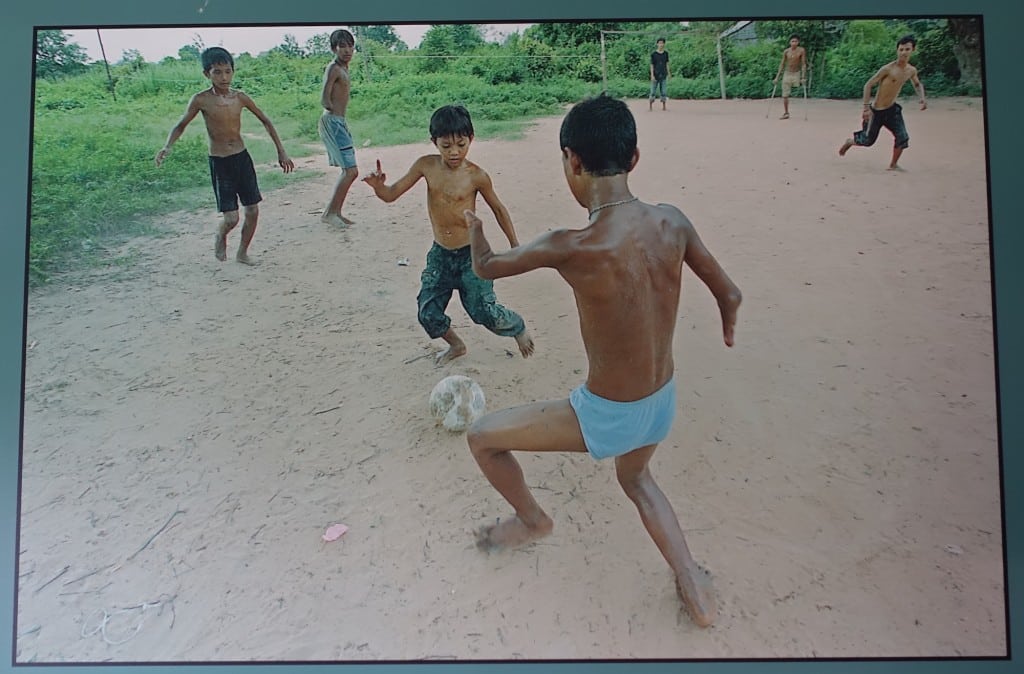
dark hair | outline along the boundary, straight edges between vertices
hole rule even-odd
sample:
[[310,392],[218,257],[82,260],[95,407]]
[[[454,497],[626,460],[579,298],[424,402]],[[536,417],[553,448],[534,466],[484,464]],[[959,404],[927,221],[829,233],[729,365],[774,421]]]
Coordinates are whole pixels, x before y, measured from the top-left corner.
[[899,39],[897,43],[897,48],[901,45],[907,43],[911,43],[912,47],[916,49],[916,38],[912,35],[908,34]]
[[631,165],[637,144],[637,138],[635,120],[626,103],[602,93],[598,96],[579,102],[571,109],[562,122],[559,139],[560,147],[571,149],[580,157],[583,168],[589,173],[596,176],[609,176],[627,172]]
[[222,47],[210,47],[202,52],[201,57],[201,61],[204,73],[208,73],[213,66],[217,64],[226,64],[234,69],[234,62],[230,53]]
[[337,29],[330,34],[330,45],[333,50],[340,45],[346,44],[344,45],[354,46],[355,42],[353,34],[347,30],[343,29]]
[[799,35],[795,34],[791,34],[789,37],[789,40],[796,39],[799,41],[800,39]]
[[658,42],[665,43],[666,41],[667,40],[663,37],[659,37],[656,41],[656,43]]
[[440,137],[455,136],[474,137],[474,131],[469,111],[462,105],[445,105],[434,112],[431,117],[429,128],[431,140],[433,141]]

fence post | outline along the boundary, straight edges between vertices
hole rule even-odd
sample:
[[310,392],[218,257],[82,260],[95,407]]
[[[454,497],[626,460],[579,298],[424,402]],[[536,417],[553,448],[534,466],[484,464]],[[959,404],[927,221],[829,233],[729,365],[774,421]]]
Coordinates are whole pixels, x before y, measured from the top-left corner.
[[601,48],[601,56],[602,72],[603,86],[605,93],[608,93],[608,83],[607,76],[606,57],[605,34],[604,30],[600,30]]
[[722,52],[721,41],[721,36],[719,36],[716,41],[716,47],[718,62],[720,84],[721,96],[721,100],[726,100],[726,87]]

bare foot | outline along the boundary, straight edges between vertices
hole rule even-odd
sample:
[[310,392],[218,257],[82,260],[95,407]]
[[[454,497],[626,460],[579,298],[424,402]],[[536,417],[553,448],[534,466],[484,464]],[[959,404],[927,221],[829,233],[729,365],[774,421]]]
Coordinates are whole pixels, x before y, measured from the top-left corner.
[[514,337],[524,358],[530,357],[534,350],[534,343],[528,330],[524,328],[524,331]]
[[854,143],[853,140],[848,139],[844,143],[839,150],[839,156],[843,157],[846,153],[850,147],[852,147]]
[[226,233],[219,231],[215,236],[215,255],[218,260],[222,261],[226,261]]
[[488,552],[508,548],[517,547],[540,539],[549,535],[553,529],[553,522],[546,514],[535,526],[529,526],[517,516],[511,518],[492,525],[483,527],[477,531],[477,546],[480,550]]
[[438,353],[435,359],[435,365],[440,366],[466,354],[467,350],[465,344],[460,342],[460,343],[451,345],[443,351]]
[[347,225],[352,225],[356,222],[344,216],[339,213],[338,216],[341,220],[341,221]]
[[896,164],[892,164],[886,169],[890,171],[894,171],[903,172],[904,170],[902,167]]
[[255,266],[259,263],[249,257],[246,252],[242,251],[238,251],[236,255],[236,261],[243,264],[251,266]]
[[686,609],[694,623],[703,628],[711,625],[717,617],[717,607],[714,595],[714,590],[710,575],[703,567],[697,566],[696,571],[676,578],[676,585],[677,591]]
[[332,213],[328,213],[324,212],[320,219],[322,223],[343,228],[354,223],[346,219],[341,217],[340,214]]

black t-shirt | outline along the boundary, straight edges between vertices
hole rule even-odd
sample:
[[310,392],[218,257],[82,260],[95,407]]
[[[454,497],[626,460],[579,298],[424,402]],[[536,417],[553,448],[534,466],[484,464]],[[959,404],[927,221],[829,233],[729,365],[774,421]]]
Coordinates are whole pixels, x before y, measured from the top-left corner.
[[656,51],[651,53],[651,63],[653,66],[654,75],[656,79],[662,79],[667,77],[668,71],[667,65],[669,60],[668,52],[658,52]]

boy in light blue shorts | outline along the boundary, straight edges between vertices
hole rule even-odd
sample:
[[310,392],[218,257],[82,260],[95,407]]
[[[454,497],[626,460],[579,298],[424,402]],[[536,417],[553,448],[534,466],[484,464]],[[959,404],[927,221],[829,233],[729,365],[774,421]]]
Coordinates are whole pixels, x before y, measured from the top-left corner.
[[719,306],[725,344],[732,347],[741,293],[704,246],[691,222],[673,205],[643,203],[631,193],[627,178],[639,160],[635,121],[626,103],[603,95],[575,105],[565,118],[560,131],[561,162],[571,193],[590,216],[580,229],[553,229],[529,243],[498,253],[491,249],[476,215],[466,210],[473,269],[482,279],[497,279],[541,268],[553,269],[572,287],[588,364],[587,380],[566,399],[530,403],[484,415],[467,431],[468,446],[486,478],[514,509],[514,516],[478,531],[478,545],[485,550],[525,544],[551,534],[554,523],[531,494],[513,451],[586,451],[596,458],[614,458],[617,480],[638,511],[641,520],[675,575],[677,593],[696,624],[707,627],[715,620],[717,609],[710,577],[692,559],[675,512],[648,467],[658,443],[668,435],[675,409],[673,342],[684,264],[709,287]]
[[342,168],[330,199],[321,216],[321,221],[327,224],[344,227],[355,223],[340,212],[349,189],[358,176],[354,145],[345,117],[351,90],[349,65],[354,52],[354,37],[348,30],[338,29],[330,35],[330,45],[335,57],[325,68],[321,98],[324,111],[318,121],[318,132],[326,147],[330,166],[338,166]]

